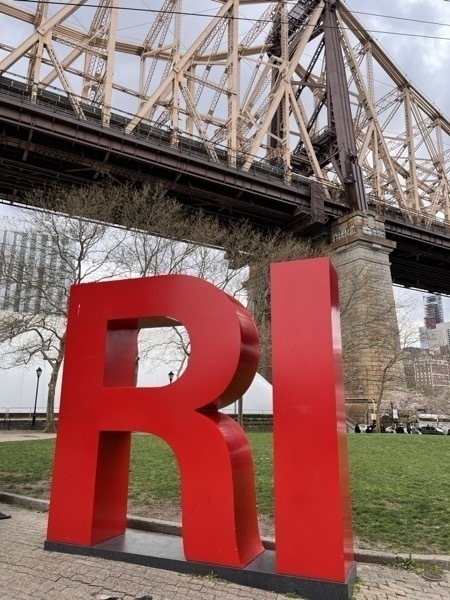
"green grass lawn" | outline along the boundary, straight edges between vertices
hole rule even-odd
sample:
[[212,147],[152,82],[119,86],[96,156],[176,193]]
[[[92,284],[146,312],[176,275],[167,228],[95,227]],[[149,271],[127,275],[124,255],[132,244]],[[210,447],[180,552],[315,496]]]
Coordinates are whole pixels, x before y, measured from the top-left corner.
[[[429,552],[450,554],[450,436],[365,435],[349,435],[349,447],[353,510],[355,535],[368,544],[383,546],[397,552]],[[165,443],[151,436],[134,435],[131,466],[130,501],[135,505],[150,505],[155,501],[178,501],[179,481],[175,458]],[[53,450],[53,440],[0,443],[0,490],[38,497],[47,497]],[[271,515],[273,511],[272,490],[272,467],[271,434],[249,434],[253,452],[257,481],[258,509],[261,514]]]
[[450,554],[450,436],[388,435],[362,435],[349,435],[349,449],[354,525],[356,535],[373,543],[381,542],[397,550],[439,553]]

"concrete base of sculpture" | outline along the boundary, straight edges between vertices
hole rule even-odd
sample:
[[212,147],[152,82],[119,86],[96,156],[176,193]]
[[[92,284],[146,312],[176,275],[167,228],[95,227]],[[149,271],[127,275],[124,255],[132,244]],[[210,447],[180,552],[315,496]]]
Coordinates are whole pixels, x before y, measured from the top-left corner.
[[46,541],[43,547],[47,550],[87,556],[92,556],[194,575],[207,575],[213,573],[218,577],[237,584],[280,593],[295,593],[307,600],[349,600],[352,596],[352,592],[356,577],[356,567],[354,563],[345,583],[317,580],[277,574],[274,565],[275,553],[271,550],[267,550],[242,569],[188,561],[184,558],[182,539],[178,536],[149,532],[127,530],[126,533],[92,546],[84,546]]

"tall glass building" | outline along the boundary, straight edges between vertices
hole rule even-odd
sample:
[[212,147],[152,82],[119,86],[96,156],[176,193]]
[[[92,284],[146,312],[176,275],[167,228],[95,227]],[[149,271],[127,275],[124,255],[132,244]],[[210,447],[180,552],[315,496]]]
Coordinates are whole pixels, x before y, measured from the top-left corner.
[[27,313],[46,312],[50,314],[58,314],[65,309],[67,298],[67,290],[71,282],[70,263],[65,259],[68,255],[69,241],[65,241],[58,238],[58,245],[50,236],[28,231],[15,231],[10,228],[14,226],[14,219],[0,219],[0,310]]
[[436,324],[445,322],[444,321],[442,298],[439,294],[432,294],[424,297],[425,321],[425,326],[429,329],[435,329]]

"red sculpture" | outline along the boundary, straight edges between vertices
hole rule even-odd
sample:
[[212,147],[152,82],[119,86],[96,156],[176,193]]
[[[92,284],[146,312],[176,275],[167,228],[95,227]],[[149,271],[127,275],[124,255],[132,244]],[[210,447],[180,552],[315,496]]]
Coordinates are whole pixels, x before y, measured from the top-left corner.
[[[76,544],[91,545],[125,532],[131,431],[153,433],[167,442],[176,456],[180,471],[184,553],[188,560],[243,567],[263,550],[257,525],[252,456],[246,437],[235,421],[217,410],[238,399],[246,391],[255,374],[258,361],[258,335],[251,316],[242,305],[204,280],[180,275],[156,277],[73,286],[71,290],[63,384],[55,457],[47,540]],[[184,374],[171,385],[160,388],[134,388],[138,328],[182,323],[189,333],[191,344],[189,365]]]
[[[263,551],[257,528],[252,457],[245,435],[235,422],[217,410],[233,402],[246,391],[256,372],[258,357],[258,336],[251,315],[241,304],[203,280],[177,275],[73,286],[71,292],[64,374],[49,517],[47,541],[90,546],[125,532],[131,431],[151,432],[165,440],[174,451],[180,470],[184,552],[187,560],[237,567],[245,566]],[[345,583],[353,561],[337,288],[336,276],[327,258],[275,264],[271,275],[274,407],[276,573]],[[171,385],[161,388],[134,388],[138,328],[180,324],[187,328],[192,348],[188,369]]]
[[353,562],[353,545],[349,477],[348,472],[345,403],[344,399],[337,277],[327,258],[272,264],[271,272],[273,412],[276,562],[276,572],[332,581],[344,581]]

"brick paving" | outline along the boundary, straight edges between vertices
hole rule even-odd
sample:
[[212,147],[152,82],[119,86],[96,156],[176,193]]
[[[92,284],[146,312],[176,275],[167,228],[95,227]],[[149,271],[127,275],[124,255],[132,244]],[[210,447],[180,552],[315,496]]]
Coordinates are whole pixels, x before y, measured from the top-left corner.
[[417,600],[421,599],[425,600],[441,600],[450,598],[450,573],[446,571],[443,574],[444,580],[440,582],[428,582],[418,575],[413,572],[380,565],[366,564],[359,563],[357,566],[358,577],[361,582],[358,586],[358,590],[354,597],[358,600],[389,600],[394,599],[399,600],[406,599]]
[[[284,600],[286,596],[202,577],[196,577],[126,563],[114,562],[92,557],[83,557],[43,551],[47,518],[44,514],[0,503],[0,512],[11,515],[11,519],[0,520],[0,600],[81,600],[111,597],[128,600],[151,596],[156,600]],[[450,599],[450,573],[446,572],[443,582],[428,582],[414,573],[378,565],[358,564],[359,585],[354,600],[383,600],[416,599],[437,600]]]

